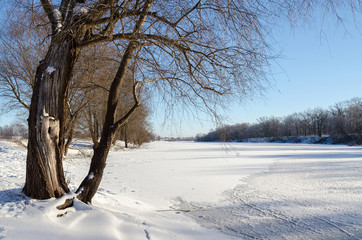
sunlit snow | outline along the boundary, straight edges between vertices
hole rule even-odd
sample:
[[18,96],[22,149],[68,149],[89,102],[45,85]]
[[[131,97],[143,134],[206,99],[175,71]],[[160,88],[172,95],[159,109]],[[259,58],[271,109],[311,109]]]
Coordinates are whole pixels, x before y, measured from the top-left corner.
[[[339,145],[240,143],[226,144],[216,143],[168,142],[156,142],[145,145],[139,149],[123,149],[120,142],[111,150],[100,187],[93,200],[93,205],[87,205],[76,200],[73,207],[60,211],[55,208],[64,202],[66,198],[74,197],[73,192],[59,199],[35,200],[24,196],[21,192],[25,179],[26,149],[12,142],[0,140],[0,239],[123,239],[138,240],[147,239],[170,240],[175,239],[194,240],[279,239],[362,239],[362,148]],[[67,182],[74,192],[88,172],[92,146],[90,142],[77,140],[72,146],[64,164]]]

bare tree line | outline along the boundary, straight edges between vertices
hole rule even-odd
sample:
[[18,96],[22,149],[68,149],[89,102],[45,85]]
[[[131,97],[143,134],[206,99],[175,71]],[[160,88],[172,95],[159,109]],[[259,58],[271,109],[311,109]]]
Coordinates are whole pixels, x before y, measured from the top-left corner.
[[26,127],[22,124],[12,124],[8,125],[0,126],[0,138],[10,139],[14,137],[15,136],[23,137],[23,138],[27,137],[27,131]]
[[294,113],[284,117],[262,117],[257,120],[257,123],[243,123],[239,124],[222,126],[204,135],[199,134],[196,141],[230,141],[243,140],[251,138],[271,138],[271,141],[274,141],[281,137],[314,136],[322,137],[323,136],[332,136],[340,142],[344,139],[345,143],[349,143],[349,141],[358,139],[357,143],[361,144],[362,138],[357,136],[362,136],[362,98],[355,98],[350,100],[337,103],[326,109],[321,108],[309,109],[302,112]]

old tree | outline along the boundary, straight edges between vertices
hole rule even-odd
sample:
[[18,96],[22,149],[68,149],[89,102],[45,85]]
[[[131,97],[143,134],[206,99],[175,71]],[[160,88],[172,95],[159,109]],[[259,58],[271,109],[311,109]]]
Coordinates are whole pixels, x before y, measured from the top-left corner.
[[[28,1],[32,8],[42,7],[51,30],[49,34],[50,44],[44,59],[39,62],[36,71],[29,113],[29,136],[27,157],[26,182],[23,190],[26,195],[39,199],[58,197],[69,191],[64,176],[62,163],[65,144],[65,118],[70,85],[73,80],[77,58],[85,48],[99,44],[111,44],[118,49],[119,61],[117,72],[110,73],[114,79],[109,87],[106,113],[98,146],[94,150],[88,174],[80,185],[76,192],[77,198],[86,203],[90,203],[101,181],[111,143],[116,133],[141,104],[143,99],[140,93],[147,92],[149,96],[163,100],[172,105],[182,102],[195,107],[213,112],[219,103],[225,102],[225,98],[241,97],[255,89],[259,89],[265,77],[265,67],[270,59],[264,38],[267,30],[262,28],[261,15],[267,15],[266,8],[255,1],[236,1],[228,0],[190,1],[126,0],[122,1],[106,0],[79,1],[71,0],[53,1],[41,0],[40,2]],[[133,104],[119,117],[117,109],[124,83],[131,75],[131,87],[127,85],[133,99]]]

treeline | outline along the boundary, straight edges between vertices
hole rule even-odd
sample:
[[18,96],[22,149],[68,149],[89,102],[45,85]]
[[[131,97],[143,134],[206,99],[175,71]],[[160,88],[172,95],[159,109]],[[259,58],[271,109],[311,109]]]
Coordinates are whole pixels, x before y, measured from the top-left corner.
[[[142,118],[136,120],[131,118],[128,124],[123,125],[117,135],[116,140],[120,140],[124,141],[127,148],[129,143],[139,146],[146,142],[152,141],[152,140],[156,139],[155,135],[150,131],[146,129],[149,128],[148,123],[140,122]],[[0,126],[0,139],[11,139],[14,137],[20,137],[24,138],[28,137],[28,132],[26,124],[13,123],[8,125]],[[88,130],[77,127],[73,135],[78,138],[88,138],[89,136]],[[139,116],[138,114],[134,116]]]
[[257,120],[258,122],[253,124],[247,123],[243,123],[232,125],[224,125],[204,135],[200,134],[196,136],[196,141],[240,141],[252,138],[274,138],[298,136],[328,136],[340,139],[342,138],[348,141],[353,137],[354,141],[361,143],[362,129],[362,98],[353,98],[353,99],[337,103],[327,109],[317,108],[307,110],[303,112],[294,113],[285,117],[262,117]]
[[26,137],[27,137],[28,132],[25,126],[21,124],[9,124],[11,125],[0,126],[0,138],[10,139],[15,136]]

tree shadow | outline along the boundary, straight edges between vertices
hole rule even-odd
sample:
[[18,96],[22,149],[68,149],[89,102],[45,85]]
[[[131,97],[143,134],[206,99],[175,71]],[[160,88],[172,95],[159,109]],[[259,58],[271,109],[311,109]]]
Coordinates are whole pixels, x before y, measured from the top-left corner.
[[22,188],[11,188],[13,189],[8,189],[0,190],[0,206],[2,206],[6,204],[12,203],[16,204],[24,201],[29,202],[29,200],[31,199],[24,194],[23,195]]

